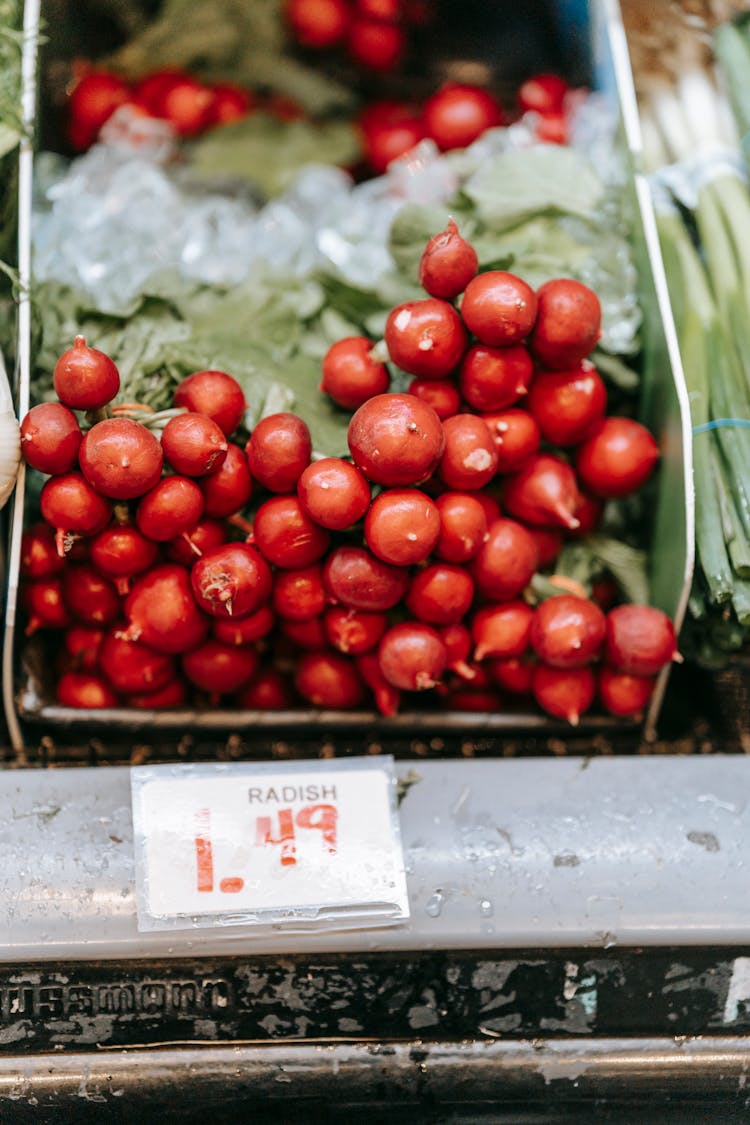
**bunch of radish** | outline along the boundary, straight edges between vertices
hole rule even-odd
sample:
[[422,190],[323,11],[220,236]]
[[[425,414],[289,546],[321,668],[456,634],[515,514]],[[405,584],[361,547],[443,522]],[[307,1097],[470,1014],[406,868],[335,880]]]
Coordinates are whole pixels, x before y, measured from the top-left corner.
[[387,73],[402,66],[407,58],[411,34],[432,20],[435,15],[428,0],[284,0],[284,19],[293,41],[305,50],[340,52],[344,58],[359,68],[376,73]]
[[[41,520],[25,532],[22,565],[26,631],[62,630],[57,699],[70,707],[172,707],[186,703],[280,710],[301,703],[336,711],[374,705],[391,716],[417,693],[428,692],[436,707],[495,712],[524,697],[572,724],[596,702],[613,715],[637,715],[648,701],[657,672],[677,655],[671,621],[660,609],[644,605],[602,604],[562,577],[544,601],[530,585],[538,570],[549,572],[566,538],[595,528],[606,500],[632,494],[649,480],[659,456],[655,439],[639,421],[606,413],[607,391],[589,356],[600,335],[600,301],[576,279],[556,278],[533,290],[519,277],[496,269],[478,274],[476,253],[452,223],[425,248],[419,271],[426,297],[391,309],[382,342],[352,336],[333,343],[323,359],[321,392],[352,415],[348,427],[349,457],[314,457],[308,424],[289,411],[266,416],[245,436],[245,394],[231,374],[197,371],[176,386],[173,409],[156,416],[129,405],[111,405],[120,387],[114,362],[79,336],[53,372],[57,401],[35,405],[21,423],[22,447],[27,464],[47,475],[40,498]],[[394,366],[412,377],[406,394],[389,391]]]

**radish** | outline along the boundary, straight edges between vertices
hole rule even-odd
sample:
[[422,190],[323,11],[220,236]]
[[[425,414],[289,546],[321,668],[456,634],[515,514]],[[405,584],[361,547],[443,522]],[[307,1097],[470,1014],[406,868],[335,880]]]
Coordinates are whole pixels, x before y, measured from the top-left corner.
[[53,385],[60,402],[73,409],[95,411],[105,406],[117,395],[120,385],[119,373],[113,361],[103,352],[87,346],[84,336],[77,335],[72,347],[63,353],[58,359],[53,372]]
[[484,597],[497,602],[517,597],[528,584],[536,571],[539,563],[539,553],[531,531],[519,522],[501,517],[490,524],[485,540],[469,566],[469,571],[476,585],[477,591]]
[[430,239],[422,254],[418,269],[419,283],[430,296],[447,300],[451,300],[463,292],[478,272],[478,259],[476,251],[472,245],[460,235],[455,221],[451,218],[443,232]]
[[481,415],[493,438],[497,454],[497,474],[504,474],[516,472],[523,468],[539,450],[541,436],[538,424],[533,416],[526,409],[512,408],[507,410]]
[[[300,621],[296,621],[289,619],[281,620],[279,624],[281,633],[284,638],[292,643],[288,653],[292,658],[298,654],[295,650],[314,651],[320,651],[330,649],[329,641],[322,616]],[[282,651],[282,655],[287,655],[286,649]]]
[[64,569],[65,561],[57,552],[55,533],[48,523],[37,522],[24,531],[21,544],[20,573],[23,578],[32,580],[51,577],[58,574]]
[[302,621],[322,615],[327,605],[327,594],[323,583],[322,568],[318,563],[308,567],[291,570],[278,570],[273,577],[272,602],[273,609],[278,617],[287,620]]
[[348,428],[347,440],[354,463],[369,480],[385,486],[407,486],[422,483],[432,474],[439,462],[445,445],[445,434],[439,417],[431,407],[415,396],[400,394],[382,394],[369,399],[353,415]]
[[655,676],[645,676],[617,670],[603,664],[599,670],[597,683],[600,702],[608,713],[618,716],[640,716],[652,696],[655,683]]
[[297,494],[301,505],[306,514],[319,525],[330,530],[346,530],[362,518],[369,507],[371,496],[371,486],[357,467],[339,457],[318,460],[303,470],[297,483]]
[[41,489],[40,500],[41,515],[56,531],[55,539],[58,555],[62,557],[70,550],[73,537],[92,535],[104,528],[111,518],[112,506],[87,481],[82,474],[73,472],[49,478]]
[[190,584],[198,606],[205,612],[216,617],[242,617],[258,610],[269,598],[272,586],[271,570],[262,555],[247,543],[226,543],[206,552],[194,564],[190,573]]
[[575,465],[577,474],[583,487],[594,496],[607,499],[629,495],[644,485],[651,475],[659,458],[659,448],[655,439],[648,429],[640,423],[627,417],[610,416],[601,420],[594,432],[577,448]]
[[64,707],[88,710],[94,710],[117,707],[119,700],[111,686],[101,677],[91,673],[70,671],[63,674],[58,681],[56,687],[57,702]]
[[525,655],[492,659],[485,662],[485,666],[493,682],[505,690],[515,695],[528,695],[532,693],[533,687],[533,675],[536,664],[532,657],[527,654]]
[[418,489],[404,489],[392,488],[383,490],[370,505],[364,521],[364,535],[366,544],[377,557],[388,563],[400,566],[407,566],[424,561],[433,549],[440,535],[440,517],[437,505]]
[[446,669],[448,656],[446,647],[439,633],[430,626],[419,622],[405,621],[391,627],[381,638],[377,653],[380,670],[385,680],[394,687],[400,690],[420,691],[432,688],[437,684]]
[[270,605],[265,604],[255,611],[238,619],[216,617],[212,624],[212,634],[214,638],[224,644],[231,645],[241,645],[248,644],[266,637],[272,630],[276,623],[276,617]]
[[381,672],[377,653],[370,651],[357,656],[355,662],[358,670],[364,682],[373,694],[376,708],[382,715],[389,717],[397,714],[400,706],[401,695],[400,691],[387,681]]
[[482,343],[472,345],[466,352],[459,368],[458,385],[464,400],[473,408],[482,413],[496,412],[511,406],[526,394],[532,379],[533,365],[530,354],[523,344],[511,344],[500,347],[490,347]]
[[503,492],[504,503],[508,512],[517,519],[533,526],[554,528],[561,526],[573,531],[580,526],[576,512],[581,499],[573,469],[562,459],[550,454],[540,453],[529,461],[523,469],[506,477]]
[[245,452],[251,476],[264,488],[277,493],[286,493],[294,491],[301,473],[309,465],[312,449],[311,435],[307,424],[300,418],[290,412],[281,412],[264,417],[256,424],[245,447]]
[[98,493],[111,499],[126,500],[141,496],[157,484],[162,474],[163,455],[160,443],[151,431],[141,424],[126,418],[109,418],[95,424],[84,436],[79,452],[80,467],[85,478]]
[[440,521],[440,533],[433,553],[444,562],[455,563],[467,562],[477,554],[487,536],[487,520],[483,506],[474,493],[446,492],[437,498],[436,503]]
[[67,566],[62,578],[62,591],[65,602],[72,615],[80,622],[90,625],[109,625],[118,618],[121,610],[121,602],[116,587],[110,580],[99,573],[92,565],[86,562]]
[[472,646],[471,632],[466,625],[459,622],[442,626],[439,631],[447,652],[447,668],[462,679],[475,682],[478,678],[478,668],[470,666],[469,662]]
[[557,371],[537,371],[529,391],[528,408],[538,424],[542,437],[550,444],[564,447],[579,444],[594,430],[604,415],[607,402],[606,388],[601,377],[592,363],[584,359],[576,368]]
[[322,380],[318,389],[329,396],[336,404],[344,409],[354,411],[370,398],[388,391],[390,384],[390,374],[384,363],[373,354],[373,344],[367,337],[353,336],[340,339],[330,346],[322,361]]
[[592,705],[596,691],[596,680],[592,669],[587,667],[561,669],[541,664],[535,667],[532,679],[533,694],[538,704],[549,714],[555,717],[562,718],[574,726],[578,725],[580,718]]
[[77,467],[79,447],[83,436],[76,416],[68,407],[59,402],[43,402],[31,408],[20,424],[21,452],[27,464],[41,472],[52,475],[66,473]]
[[157,559],[158,549],[155,543],[141,534],[140,530],[129,524],[115,524],[104,529],[91,540],[89,554],[92,563],[101,573],[114,582],[117,591],[121,596],[128,593],[133,576],[141,573],[153,565]]
[[140,643],[125,639],[119,636],[115,630],[105,635],[99,651],[99,668],[113,688],[120,694],[133,694],[155,691],[163,687],[174,678],[175,670],[173,658],[167,654],[158,652]]
[[81,625],[72,625],[66,631],[63,640],[65,651],[72,659],[72,670],[94,672],[98,671],[99,655],[105,635],[105,629]]
[[200,479],[199,486],[203,494],[205,516],[215,519],[227,517],[238,513],[248,502],[252,493],[252,480],[243,450],[234,443],[229,443],[225,457],[218,469]]
[[489,657],[500,658],[523,655],[527,651],[529,644],[529,636],[533,614],[531,607],[519,599],[513,599],[502,603],[487,605],[477,610],[471,621],[471,631],[474,644],[474,661],[479,662]]
[[127,706],[143,710],[156,710],[176,708],[182,707],[186,703],[187,693],[185,681],[175,676],[160,688],[149,692],[129,694],[124,701]]
[[296,496],[274,496],[262,503],[256,512],[253,525],[254,541],[258,550],[268,562],[285,569],[297,569],[307,567],[321,559],[328,549],[330,541],[329,532],[309,518]]
[[655,607],[635,604],[624,604],[611,609],[606,617],[606,633],[604,660],[616,670],[642,676],[653,676],[673,660],[679,659],[673,625],[667,614]]
[[189,411],[204,415],[213,420],[227,437],[233,434],[243,420],[246,408],[245,396],[241,386],[230,374],[217,370],[209,369],[194,373],[182,380],[175,389],[173,400],[175,407],[184,407]]
[[441,562],[426,566],[413,577],[405,598],[406,606],[412,616],[419,621],[433,625],[446,625],[459,623],[470,609],[474,596],[474,584],[471,577],[463,567]]
[[228,447],[225,435],[216,422],[202,414],[189,411],[169,419],[161,434],[161,443],[164,455],[168,463],[176,472],[189,477],[201,477],[217,470],[225,459]]
[[445,447],[437,469],[439,478],[450,490],[480,490],[496,475],[498,460],[496,449],[490,431],[479,416],[463,413],[454,415],[442,423]]
[[395,606],[405,594],[409,581],[409,574],[406,568],[394,566],[384,562],[365,549],[357,546],[342,545],[334,549],[325,560],[323,573],[325,586],[332,601],[358,610],[385,611]]
[[136,579],[124,603],[124,611],[128,624],[126,630],[119,630],[119,635],[127,639],[138,640],[160,652],[172,654],[182,653],[201,643],[208,632],[209,618],[200,612],[191,589],[189,573],[184,567],[170,562],[155,567]]
[[23,588],[23,604],[27,618],[25,636],[31,636],[40,629],[65,629],[71,625],[72,618],[63,596],[61,579],[57,577],[48,577],[27,583]]
[[339,651],[345,654],[356,655],[370,651],[376,647],[388,625],[388,618],[384,612],[355,610],[347,607],[334,606],[326,610],[323,620],[326,633],[331,644]]
[[572,278],[556,278],[546,282],[537,289],[537,316],[534,329],[529,339],[532,351],[540,364],[545,368],[556,369],[570,369],[588,356],[593,350],[601,335],[601,308],[598,296],[588,287]]
[[468,341],[466,330],[460,316],[450,303],[434,298],[427,298],[401,304],[392,309],[386,321],[384,337],[390,360],[406,373],[427,378],[444,378],[457,367],[466,349]]
[[261,669],[247,685],[239,691],[235,699],[236,706],[241,709],[268,711],[282,711],[291,709],[297,705],[297,699],[292,685],[287,677],[274,667],[267,667]]
[[189,682],[202,691],[208,693],[210,702],[215,705],[222,695],[232,694],[247,684],[257,672],[259,665],[259,656],[253,648],[224,645],[214,639],[210,639],[183,655],[181,661],[183,673]]
[[190,567],[204,552],[222,544],[227,541],[228,533],[226,525],[221,521],[209,518],[204,518],[188,531],[167,544],[166,554],[169,559],[185,566]]
[[364,686],[355,663],[340,653],[324,652],[311,652],[305,654],[300,658],[294,678],[294,686],[301,697],[317,707],[335,710],[351,710],[361,703],[364,693]]
[[461,315],[467,328],[482,344],[493,347],[504,347],[518,343],[530,334],[534,326],[537,313],[537,296],[530,286],[514,274],[499,270],[489,270],[474,278],[467,286],[461,302]]
[[459,412],[461,405],[461,396],[459,390],[453,381],[448,379],[427,379],[417,377],[411,381],[407,389],[408,394],[416,396],[433,409],[442,421]]
[[605,638],[606,626],[605,615],[598,606],[586,599],[569,595],[558,595],[545,600],[536,608],[529,635],[530,644],[540,661],[552,667],[565,668],[583,667],[598,657]]
[[187,533],[196,526],[203,513],[204,499],[201,490],[193,480],[185,476],[174,475],[163,478],[141,498],[135,513],[136,524],[142,535],[158,542],[165,542]]

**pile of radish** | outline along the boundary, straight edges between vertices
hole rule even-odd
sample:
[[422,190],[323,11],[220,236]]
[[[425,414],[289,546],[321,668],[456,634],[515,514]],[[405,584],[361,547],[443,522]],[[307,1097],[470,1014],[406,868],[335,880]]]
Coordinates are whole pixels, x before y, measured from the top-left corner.
[[[308,705],[336,711],[370,707],[391,716],[426,691],[433,706],[466,711],[498,711],[534,700],[546,713],[574,724],[596,703],[614,716],[638,715],[649,699],[657,672],[677,655],[670,618],[653,606],[604,602],[552,572],[565,539],[595,529],[605,501],[633,494],[649,480],[658,460],[658,444],[642,423],[607,413],[607,390],[589,357],[600,336],[600,305],[593,291],[572,278],[555,278],[533,290],[519,277],[497,269],[478,274],[477,255],[452,222],[424,248],[419,277],[427,296],[391,309],[381,342],[353,336],[336,342],[323,358],[321,392],[352,415],[348,429],[349,458],[315,457],[306,421],[288,411],[266,416],[246,436],[246,395],[231,374],[207,369],[188,376],[175,389],[173,409],[153,416],[136,404],[113,404],[121,384],[113,361],[79,337],[54,368],[55,401],[34,405],[21,424],[26,463],[47,476],[40,495],[41,520],[26,530],[21,565],[27,634],[51,629],[63,633],[56,690],[59,704],[76,708],[214,706],[269,710]],[[412,377],[405,393],[390,391],[395,369]],[[551,576],[544,599],[530,584],[539,571]]]

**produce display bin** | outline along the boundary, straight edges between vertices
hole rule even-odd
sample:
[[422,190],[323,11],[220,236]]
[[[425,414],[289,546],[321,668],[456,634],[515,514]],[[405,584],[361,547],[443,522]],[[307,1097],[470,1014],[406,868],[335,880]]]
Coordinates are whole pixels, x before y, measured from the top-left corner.
[[[17,582],[25,487],[21,470],[10,534],[10,571],[3,656],[4,697],[12,749],[2,770],[0,980],[0,1117],[4,1121],[156,1120],[348,1121],[356,1111],[369,1121],[643,1124],[659,1121],[732,1124],[747,1121],[750,1018],[750,928],[743,904],[750,849],[746,820],[750,762],[741,754],[680,752],[730,748],[705,727],[685,742],[651,744],[668,713],[701,705],[694,680],[663,674],[645,726],[588,718],[574,732],[539,715],[404,714],[388,721],[370,713],[216,712],[73,714],[48,702],[18,708]],[[406,924],[354,932],[232,926],[143,934],[137,927],[129,763],[377,755],[385,751],[397,758],[399,811],[411,915]],[[651,574],[654,600],[680,624],[694,570],[690,419],[647,182],[637,170],[632,174],[633,232],[644,317],[643,415],[659,436],[663,464],[654,512]],[[586,64],[595,86],[619,108],[625,146],[638,152],[637,111],[623,25],[615,0],[552,5],[563,46]],[[21,297],[19,410],[28,406],[29,308]],[[32,151],[22,153],[21,230],[28,251]],[[35,82],[30,47],[27,52],[27,110],[31,115]],[[30,29],[38,16],[33,0],[25,6]]]
[[[221,709],[173,709],[162,711],[108,709],[91,714],[53,702],[39,672],[39,656],[24,654],[17,628],[18,573],[24,512],[24,475],[18,481],[10,539],[8,604],[5,623],[3,694],[12,743],[20,754],[25,743],[24,723],[32,739],[56,731],[63,740],[94,731],[98,725],[127,738],[142,731],[159,729],[177,736],[185,731],[218,733],[269,729],[304,732],[318,726],[332,732],[368,728],[385,734],[446,732],[457,737],[478,730],[495,735],[520,731],[541,735],[564,732],[566,725],[523,706],[481,715],[450,712],[413,711],[385,720],[373,712],[311,712],[304,709],[272,713]],[[642,416],[660,442],[661,464],[653,505],[649,559],[651,601],[671,616],[678,630],[686,609],[693,564],[692,471],[686,393],[669,308],[650,197],[645,183],[636,171],[629,179],[629,216],[643,322],[641,332]],[[580,58],[582,41],[587,43],[587,72],[615,120],[620,118],[623,150],[627,152],[632,144],[636,109],[626,47],[616,3],[591,4],[585,25],[573,18],[580,8],[563,4],[548,11],[556,13],[560,55]],[[27,319],[19,335],[20,407],[27,405],[31,344]],[[662,672],[645,721],[646,736],[653,738],[670,671]],[[608,728],[638,729],[632,721],[583,715],[580,729],[593,733]],[[31,184],[27,178],[22,211],[29,209]],[[29,225],[23,224],[22,238],[30,238]],[[498,9],[498,23],[502,23],[502,4]],[[33,154],[27,154],[30,169]]]

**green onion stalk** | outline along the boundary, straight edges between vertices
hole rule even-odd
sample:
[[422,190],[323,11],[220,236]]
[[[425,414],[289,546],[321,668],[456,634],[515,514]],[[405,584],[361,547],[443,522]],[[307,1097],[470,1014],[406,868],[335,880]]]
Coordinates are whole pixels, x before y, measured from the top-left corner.
[[[644,158],[651,180],[659,234],[690,404],[693,438],[697,568],[682,648],[701,664],[720,667],[730,653],[750,642],[750,193],[740,151],[740,133],[734,123],[720,78],[704,70],[686,70],[673,85],[654,83],[643,98]],[[744,84],[750,90],[750,50]],[[744,103],[750,124],[750,99]],[[733,40],[734,56],[740,57]]]

